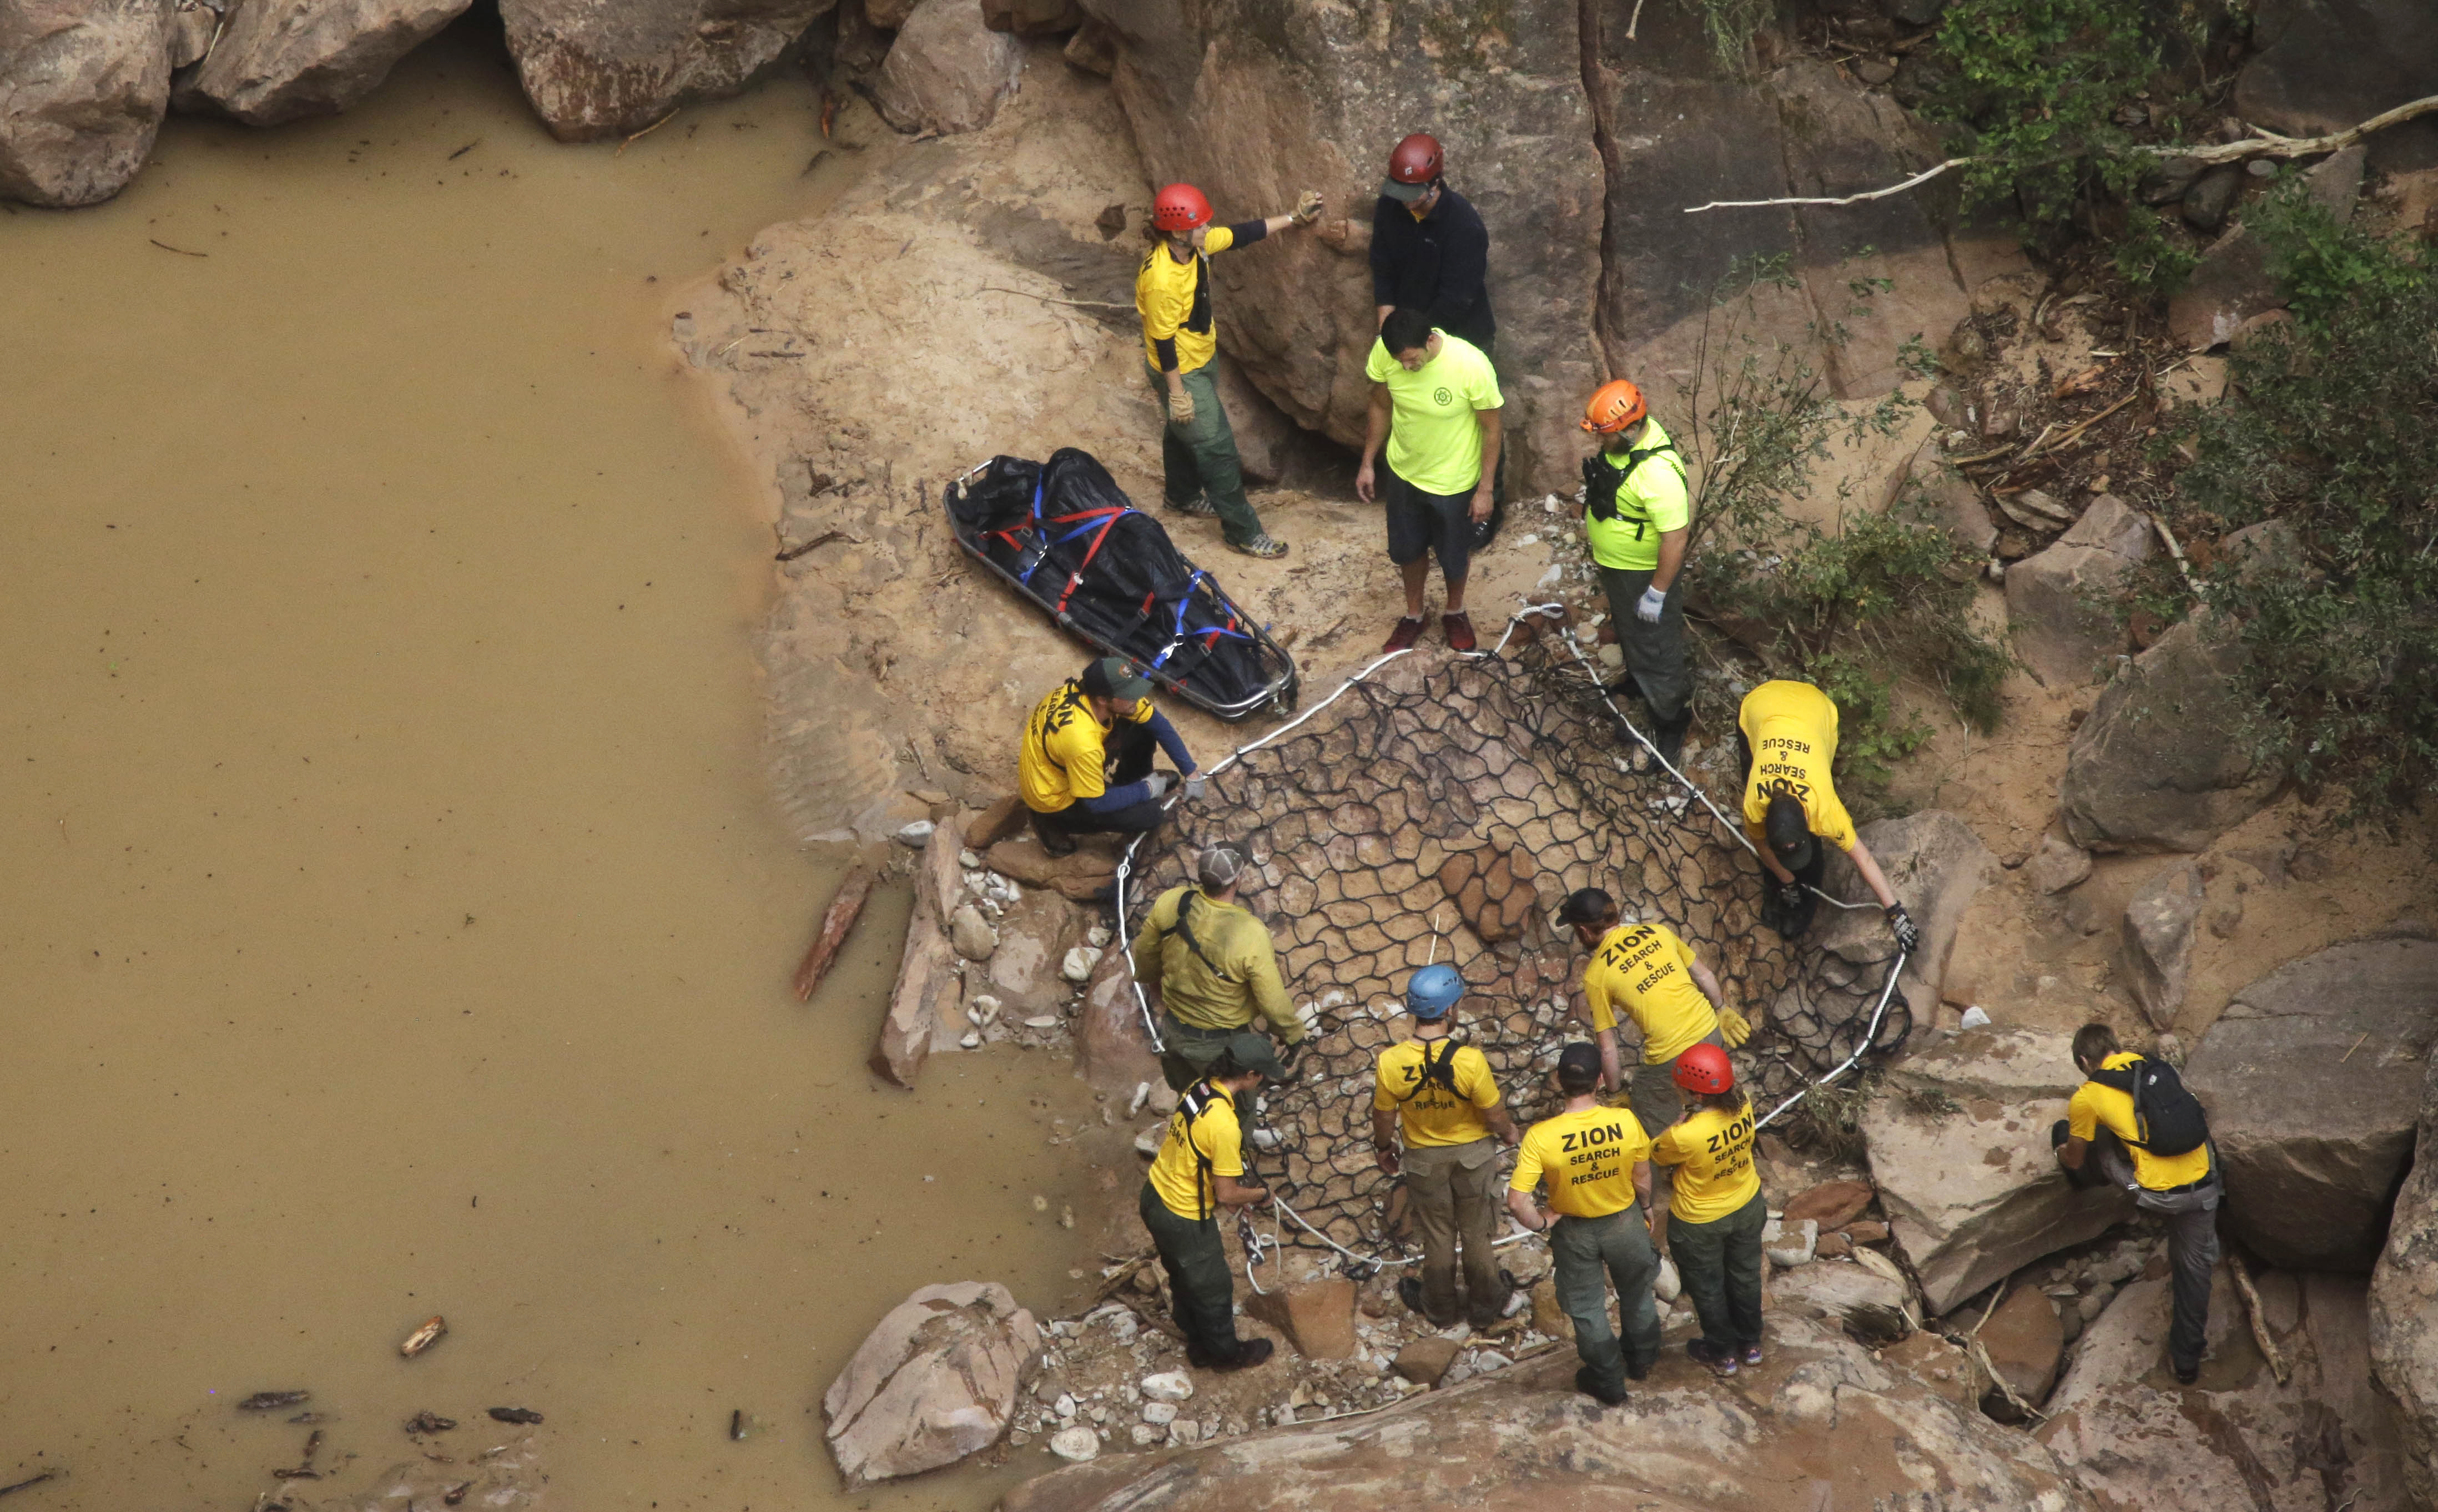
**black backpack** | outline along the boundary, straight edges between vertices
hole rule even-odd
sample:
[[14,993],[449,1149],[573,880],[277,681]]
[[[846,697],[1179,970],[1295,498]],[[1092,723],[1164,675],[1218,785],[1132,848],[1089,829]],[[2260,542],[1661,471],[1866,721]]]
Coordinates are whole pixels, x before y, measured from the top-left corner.
[[2184,1087],[2175,1068],[2165,1062],[2136,1058],[2130,1064],[2112,1070],[2104,1069],[2090,1073],[2091,1081],[2127,1093],[2131,1097],[2136,1130],[2145,1137],[2129,1142],[2158,1156],[2181,1156],[2202,1147],[2210,1139],[2205,1113],[2197,1099]]
[[1445,1054],[1434,1058],[1432,1043],[1424,1043],[1419,1079],[1414,1086],[1404,1094],[1390,1094],[1401,1104],[1411,1100],[1435,1085],[1443,1088],[1453,1097],[1462,1099],[1455,1081],[1454,1060],[1460,1044],[1452,1036],[1435,1042],[1445,1048]]

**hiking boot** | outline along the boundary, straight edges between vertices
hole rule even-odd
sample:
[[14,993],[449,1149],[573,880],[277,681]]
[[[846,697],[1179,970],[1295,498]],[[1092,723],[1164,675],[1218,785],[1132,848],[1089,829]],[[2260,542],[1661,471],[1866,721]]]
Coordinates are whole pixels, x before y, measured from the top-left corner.
[[1384,654],[1410,649],[1416,644],[1424,629],[1424,621],[1419,617],[1407,616],[1399,620],[1382,649]]
[[2173,1369],[2176,1380],[2182,1385],[2191,1386],[2196,1384],[2200,1374],[2198,1365],[2192,1366],[2175,1365]]
[[1713,1345],[1705,1339],[1698,1338],[1687,1342],[1687,1354],[1697,1363],[1708,1367],[1716,1375],[1723,1379],[1733,1377],[1737,1372],[1739,1367],[1736,1356],[1730,1349]]
[[1052,824],[1045,821],[1036,812],[1032,827],[1034,838],[1046,853],[1053,857],[1064,857],[1073,854],[1077,848],[1076,840]]
[[1264,534],[1260,534],[1246,541],[1229,543],[1231,549],[1241,554],[1263,559],[1281,558],[1289,553],[1288,545]]
[[1461,611],[1441,615],[1442,631],[1447,643],[1452,650],[1470,653],[1477,648],[1477,640],[1468,615]]
[[1613,699],[1623,701],[1643,701],[1644,695],[1638,680],[1632,673],[1628,672],[1617,678],[1601,686],[1603,693]]
[[1672,767],[1679,763],[1685,740],[1691,723],[1691,714],[1688,709],[1673,720],[1658,725],[1652,737],[1658,758]]
[[1639,1381],[1646,1380],[1656,1361],[1651,1360],[1636,1361],[1630,1359],[1625,1363],[1625,1371],[1629,1380]]
[[1216,505],[1210,502],[1205,496],[1198,496],[1188,501],[1168,501],[1165,507],[1174,512],[1198,518],[1216,518],[1219,512]]
[[1625,1405],[1629,1398],[1627,1393],[1621,1390],[1612,1393],[1599,1389],[1590,1366],[1583,1366],[1577,1370],[1574,1380],[1578,1391],[1594,1398],[1606,1406],[1614,1407]]
[[1189,1350],[1189,1363],[1197,1367],[1224,1373],[1258,1366],[1270,1359],[1274,1351],[1274,1345],[1270,1340],[1257,1338],[1241,1341],[1239,1349],[1232,1357],[1224,1359],[1207,1356],[1197,1359]]

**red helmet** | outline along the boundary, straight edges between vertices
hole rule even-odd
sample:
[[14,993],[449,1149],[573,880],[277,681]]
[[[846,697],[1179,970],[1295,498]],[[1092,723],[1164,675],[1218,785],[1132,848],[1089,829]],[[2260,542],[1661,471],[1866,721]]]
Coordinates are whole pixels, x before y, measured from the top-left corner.
[[1391,151],[1387,175],[1395,183],[1425,186],[1440,176],[1443,169],[1443,153],[1440,143],[1428,133],[1416,132],[1402,139]]
[[1160,188],[1155,198],[1152,220],[1157,229],[1168,232],[1189,231],[1209,224],[1212,219],[1212,209],[1207,198],[1192,185],[1179,183]]
[[1733,1070],[1726,1052],[1717,1046],[1704,1043],[1692,1046],[1675,1060],[1672,1078],[1679,1087],[1700,1094],[1725,1093],[1734,1087]]
[[1616,379],[1604,384],[1587,401],[1581,429],[1596,433],[1610,434],[1625,430],[1645,417],[1648,413],[1647,403],[1637,386],[1628,380]]

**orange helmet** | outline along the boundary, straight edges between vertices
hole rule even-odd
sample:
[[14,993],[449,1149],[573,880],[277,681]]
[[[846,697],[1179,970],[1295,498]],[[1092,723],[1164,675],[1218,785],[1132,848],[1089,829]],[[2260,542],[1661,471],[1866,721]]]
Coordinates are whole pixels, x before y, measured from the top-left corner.
[[1646,417],[1649,410],[1640,390],[1632,381],[1617,379],[1604,384],[1596,391],[1585,405],[1585,416],[1580,425],[1584,431],[1601,434],[1610,434],[1626,429]]
[[1189,231],[1210,223],[1212,219],[1212,209],[1207,198],[1193,185],[1187,184],[1174,184],[1160,189],[1155,197],[1152,222],[1157,229],[1169,232]]
[[1686,1090],[1702,1094],[1727,1093],[1734,1085],[1733,1070],[1726,1052],[1715,1045],[1701,1043],[1689,1047],[1675,1060],[1672,1075],[1675,1083]]

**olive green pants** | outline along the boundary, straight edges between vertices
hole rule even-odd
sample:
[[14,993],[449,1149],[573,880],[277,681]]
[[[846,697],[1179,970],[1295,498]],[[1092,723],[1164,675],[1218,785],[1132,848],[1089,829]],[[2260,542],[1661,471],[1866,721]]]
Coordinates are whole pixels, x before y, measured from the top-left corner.
[[1760,1342],[1762,1327],[1762,1236],[1768,1218],[1765,1199],[1758,1193],[1736,1212],[1703,1223],[1671,1217],[1668,1233],[1670,1252],[1701,1323],[1704,1339],[1720,1349],[1739,1352]]
[[[1630,1360],[1636,1372],[1648,1368],[1660,1352],[1662,1331],[1652,1292],[1659,1262],[1638,1203],[1616,1214],[1595,1219],[1559,1217],[1548,1230],[1557,1301],[1573,1325],[1578,1353],[1599,1391],[1614,1397],[1624,1392]],[[1624,1336],[1622,1343],[1608,1320],[1606,1285],[1615,1285]]]
[[[1193,402],[1194,418],[1183,426],[1164,420],[1162,434],[1165,503],[1179,509],[1200,496],[1216,508],[1228,544],[1244,545],[1263,535],[1263,524],[1244,490],[1241,460],[1230,423],[1216,389],[1213,363],[1182,373],[1183,387]],[[1169,395],[1164,376],[1147,370],[1157,400],[1166,414]]]

